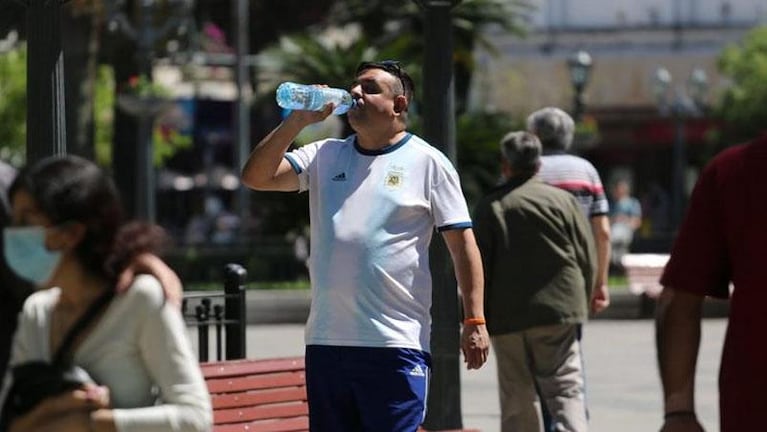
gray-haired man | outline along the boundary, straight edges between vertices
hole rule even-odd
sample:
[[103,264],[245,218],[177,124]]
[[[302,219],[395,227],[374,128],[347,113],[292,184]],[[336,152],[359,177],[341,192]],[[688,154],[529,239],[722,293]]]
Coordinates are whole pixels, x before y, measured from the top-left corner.
[[580,157],[566,153],[572,145],[575,127],[573,119],[561,109],[553,107],[547,107],[531,113],[527,119],[527,130],[540,138],[543,151],[539,176],[542,181],[567,191],[576,197],[580,203],[583,213],[589,220],[597,251],[598,266],[595,283],[592,291],[591,308],[592,313],[598,313],[608,307],[610,302],[607,281],[610,256],[610,239],[609,206],[602,182],[597,171],[591,163]]
[[595,278],[595,249],[588,222],[582,213],[578,202],[571,194],[543,182],[535,176],[540,164],[541,144],[536,136],[526,132],[511,132],[501,140],[502,174],[506,181],[481,200],[475,211],[475,233],[482,257],[485,280],[485,311],[488,329],[497,360],[502,432],[543,430],[542,402],[550,414],[554,430],[586,431],[588,427],[584,389],[585,385],[580,346],[580,327],[587,318],[590,294]]

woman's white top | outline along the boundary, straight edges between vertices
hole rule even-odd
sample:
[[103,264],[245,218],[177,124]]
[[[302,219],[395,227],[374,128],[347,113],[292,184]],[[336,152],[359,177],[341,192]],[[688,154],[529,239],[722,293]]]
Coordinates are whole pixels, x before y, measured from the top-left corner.
[[[86,370],[96,382],[109,388],[117,430],[122,432],[187,431],[207,431],[211,429],[212,415],[210,398],[197,361],[191,348],[183,319],[178,308],[165,302],[163,291],[157,279],[147,275],[140,275],[126,293],[115,296],[102,316],[74,352],[74,363]],[[14,338],[10,366],[33,360],[51,361],[50,336],[51,314],[60,295],[59,287],[35,292],[25,302]]]

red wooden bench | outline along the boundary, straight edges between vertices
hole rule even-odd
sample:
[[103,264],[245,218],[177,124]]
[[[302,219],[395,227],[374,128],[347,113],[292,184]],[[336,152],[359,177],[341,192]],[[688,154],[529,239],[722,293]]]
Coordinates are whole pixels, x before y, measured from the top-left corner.
[[[235,360],[205,363],[200,364],[212,401],[214,425],[213,432],[308,432],[309,428],[304,363],[304,357],[249,360]],[[474,430],[442,432],[480,432]]]
[[306,397],[304,362],[303,357],[251,360],[236,360],[206,363],[200,365],[212,399],[214,423],[214,432],[289,432],[308,431],[308,408]]

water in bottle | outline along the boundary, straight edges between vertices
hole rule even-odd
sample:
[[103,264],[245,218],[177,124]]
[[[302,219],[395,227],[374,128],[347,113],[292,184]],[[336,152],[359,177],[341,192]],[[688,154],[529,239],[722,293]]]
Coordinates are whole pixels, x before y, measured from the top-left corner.
[[333,103],[335,107],[333,113],[337,115],[344,114],[354,105],[354,101],[351,95],[348,91],[342,89],[299,84],[290,82],[284,82],[277,88],[276,95],[276,99],[279,106],[286,109],[297,110],[305,110],[320,111],[327,103]]

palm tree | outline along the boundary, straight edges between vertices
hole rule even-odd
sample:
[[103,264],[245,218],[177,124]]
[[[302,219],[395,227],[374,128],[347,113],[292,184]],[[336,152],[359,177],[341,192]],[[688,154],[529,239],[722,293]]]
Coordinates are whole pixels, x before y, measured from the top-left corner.
[[370,58],[377,50],[369,48],[365,38],[358,39],[347,45],[331,41],[327,41],[322,38],[305,34],[301,34],[291,37],[286,37],[276,46],[266,51],[266,57],[274,63],[282,78],[304,83],[322,83],[333,87],[348,88],[352,73],[359,62]]
[[[360,38],[346,45],[326,38],[303,34],[284,38],[279,45],[267,50],[265,55],[267,59],[265,63],[273,65],[281,81],[293,81],[301,83],[319,83],[338,88],[349,88],[353,72],[360,62],[374,59],[379,52],[376,48],[371,48],[364,38]],[[273,104],[274,90],[279,83],[275,82],[270,84],[270,90],[265,92],[263,97]],[[350,135],[352,131],[344,115],[343,136]]]
[[[368,40],[382,52],[389,52],[406,63],[421,64],[424,47],[424,30],[423,13],[413,0],[347,0],[337,2],[329,16],[331,25],[358,24],[364,39]],[[525,27],[524,21],[526,14],[534,8],[531,0],[464,0],[458,4],[452,12],[452,22],[454,42],[454,53],[456,100],[456,106],[459,113],[465,111],[468,98],[469,87],[474,66],[473,54],[476,47],[481,46],[491,53],[498,53],[489,39],[484,36],[484,30],[494,27],[506,32],[523,34]]]

